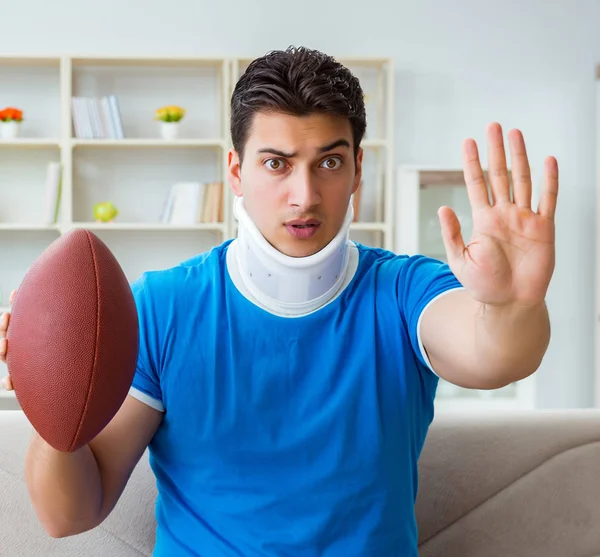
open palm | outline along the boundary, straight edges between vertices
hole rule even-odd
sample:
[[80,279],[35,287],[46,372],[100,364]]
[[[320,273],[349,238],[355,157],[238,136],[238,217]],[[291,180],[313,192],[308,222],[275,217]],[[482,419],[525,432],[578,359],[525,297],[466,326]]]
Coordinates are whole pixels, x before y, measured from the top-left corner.
[[439,212],[442,234],[450,268],[472,297],[482,303],[497,305],[516,303],[522,305],[535,305],[543,302],[555,266],[555,232],[554,219],[558,189],[558,169],[555,157],[545,159],[543,187],[537,211],[531,207],[532,188],[529,162],[522,134],[517,130],[512,130],[508,135],[512,166],[513,193],[511,198],[510,178],[506,162],[502,130],[498,124],[491,124],[487,130],[487,134],[491,198],[480,162],[476,143],[469,139],[463,145],[464,174],[473,218],[473,231],[469,242],[465,245],[456,214],[448,207],[442,207]]

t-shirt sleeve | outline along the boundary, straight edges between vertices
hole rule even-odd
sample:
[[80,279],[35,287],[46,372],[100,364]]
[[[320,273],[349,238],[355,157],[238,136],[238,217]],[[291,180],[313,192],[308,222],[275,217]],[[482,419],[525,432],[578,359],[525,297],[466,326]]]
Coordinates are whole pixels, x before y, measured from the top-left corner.
[[135,374],[129,394],[148,405],[160,411],[164,411],[159,374],[156,364],[159,360],[156,353],[159,344],[157,334],[156,318],[148,291],[148,285],[145,274],[132,284],[132,290],[137,309],[139,326],[139,351]]
[[401,268],[398,284],[398,300],[407,325],[411,344],[419,360],[435,373],[427,355],[421,337],[420,330],[422,317],[425,309],[434,301],[440,297],[454,290],[463,288],[462,286],[450,269],[448,265],[438,260],[419,255],[407,258]]

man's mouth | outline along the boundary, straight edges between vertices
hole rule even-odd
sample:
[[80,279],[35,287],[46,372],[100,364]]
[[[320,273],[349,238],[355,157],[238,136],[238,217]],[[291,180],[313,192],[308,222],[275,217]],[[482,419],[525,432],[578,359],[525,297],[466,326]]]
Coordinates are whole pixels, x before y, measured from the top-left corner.
[[292,226],[298,228],[305,228],[310,227],[317,226],[321,223],[315,219],[309,219],[305,220],[295,219],[297,220],[292,220],[285,223],[289,226]]
[[314,219],[306,220],[301,220],[293,220],[286,223],[286,227],[291,235],[299,239],[306,239],[311,237],[316,231],[320,225],[319,221]]

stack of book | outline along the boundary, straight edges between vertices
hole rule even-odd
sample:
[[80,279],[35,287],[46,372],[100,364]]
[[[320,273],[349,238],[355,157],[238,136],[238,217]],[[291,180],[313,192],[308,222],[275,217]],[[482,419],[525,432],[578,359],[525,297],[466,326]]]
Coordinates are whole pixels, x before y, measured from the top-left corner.
[[81,139],[124,139],[124,133],[118,100],[115,95],[100,97],[73,97],[71,102],[72,108],[73,125],[76,138]]
[[223,221],[223,182],[204,183],[198,182],[177,182],[171,186],[161,217],[161,223],[176,225],[192,225],[200,223],[217,223]]

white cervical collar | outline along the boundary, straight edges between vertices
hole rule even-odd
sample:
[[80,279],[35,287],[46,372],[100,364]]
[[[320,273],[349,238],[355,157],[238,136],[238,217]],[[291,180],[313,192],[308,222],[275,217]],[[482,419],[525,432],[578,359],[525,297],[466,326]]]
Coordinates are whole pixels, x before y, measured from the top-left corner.
[[268,307],[277,307],[287,313],[296,314],[313,311],[321,307],[335,297],[346,278],[349,259],[348,253],[350,224],[353,219],[353,209],[350,203],[343,225],[334,239],[320,251],[308,257],[294,258],[281,253],[268,243],[250,218],[245,209],[242,197],[235,197],[234,215],[238,222],[238,235],[235,253],[242,281],[249,292],[261,305]]

